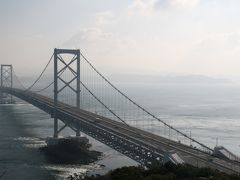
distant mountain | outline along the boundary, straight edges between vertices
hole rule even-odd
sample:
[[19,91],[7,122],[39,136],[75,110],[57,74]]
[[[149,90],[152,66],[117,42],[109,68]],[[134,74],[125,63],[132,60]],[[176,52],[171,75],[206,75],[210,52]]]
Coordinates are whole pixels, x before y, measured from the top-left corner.
[[[222,78],[215,78],[207,76],[199,75],[176,75],[160,76],[148,75],[120,74],[113,74],[115,75],[110,75],[106,77],[112,82],[115,83],[151,83],[172,84],[231,84],[232,82],[231,80]],[[35,80],[37,76],[33,76],[29,77],[27,76],[23,76],[19,78],[21,79],[23,84],[27,86],[31,85]],[[53,76],[48,74],[41,78],[41,79],[39,83],[42,84],[47,85],[45,84],[53,81]]]
[[165,83],[173,84],[177,84],[181,83],[188,84],[228,84],[232,83],[230,80],[222,78],[215,78],[207,76],[199,75],[192,75],[176,76],[172,75],[166,76],[162,76],[144,75],[113,75],[109,77],[112,81],[120,83],[162,83],[167,84]]

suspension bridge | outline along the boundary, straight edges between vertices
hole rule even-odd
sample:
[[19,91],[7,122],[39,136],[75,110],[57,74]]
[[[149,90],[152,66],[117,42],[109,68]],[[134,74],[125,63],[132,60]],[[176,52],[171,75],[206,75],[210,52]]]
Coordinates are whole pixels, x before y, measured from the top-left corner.
[[[54,49],[54,52],[44,68],[35,81],[31,84],[23,83],[17,75],[12,65],[1,64],[1,74],[0,103],[14,103],[12,95],[33,105],[51,115],[54,120],[54,130],[53,137],[58,139],[58,136],[64,128],[69,127],[76,133],[76,136],[80,136],[80,131],[127,156],[145,166],[157,166],[170,161],[177,164],[182,163],[186,163],[198,167],[211,167],[227,173],[240,174],[240,165],[238,157],[229,152],[229,157],[214,156],[214,149],[170,125],[141,106],[134,101],[114,85],[94,67],[92,63],[78,50],[72,49]],[[59,127],[59,120],[63,122],[63,126]]]

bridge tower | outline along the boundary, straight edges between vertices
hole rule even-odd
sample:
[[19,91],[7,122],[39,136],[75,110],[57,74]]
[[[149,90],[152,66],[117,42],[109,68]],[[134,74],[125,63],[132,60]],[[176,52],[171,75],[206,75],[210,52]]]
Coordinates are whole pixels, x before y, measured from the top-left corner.
[[[62,128],[58,129],[58,113],[57,111],[59,103],[58,98],[59,100],[59,94],[66,88],[67,88],[73,91],[76,95],[76,104],[77,108],[80,108],[80,51],[79,49],[75,50],[71,49],[56,49],[55,47],[54,52],[54,108],[55,106],[54,115],[54,138],[57,138],[59,133],[68,125],[66,123]],[[61,77],[61,74],[67,69],[69,69],[73,75],[70,79],[66,80]],[[65,55],[63,54],[69,55],[73,55],[73,57],[69,62],[62,57],[61,55]],[[76,136],[80,136],[80,132],[77,128],[76,131]],[[61,88],[59,86],[59,81],[63,84]],[[71,67],[74,63],[76,67]],[[76,82],[74,85],[74,81]]]
[[[12,73],[13,73],[12,69],[12,65],[1,64],[1,88],[8,87],[12,88],[13,86],[13,82]],[[10,104],[14,103],[14,101],[11,95],[4,93],[0,92],[0,104]]]

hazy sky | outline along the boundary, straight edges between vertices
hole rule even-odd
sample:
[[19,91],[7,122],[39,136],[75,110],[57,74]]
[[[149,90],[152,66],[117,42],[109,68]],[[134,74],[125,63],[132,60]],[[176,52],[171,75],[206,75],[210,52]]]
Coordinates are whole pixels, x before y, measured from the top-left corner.
[[0,0],[0,47],[1,63],[12,63],[19,74],[39,72],[46,63],[53,52],[53,48],[79,48],[96,66],[104,74],[126,73],[158,75],[179,74],[195,74],[226,77],[240,76],[240,0],[120,0],[8,0]]

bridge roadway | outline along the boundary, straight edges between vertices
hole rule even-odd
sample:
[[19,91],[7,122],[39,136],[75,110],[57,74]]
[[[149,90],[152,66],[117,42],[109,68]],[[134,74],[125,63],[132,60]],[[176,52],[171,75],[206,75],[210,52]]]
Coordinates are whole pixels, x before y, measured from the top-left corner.
[[[84,133],[109,146],[134,160],[146,166],[154,166],[163,163],[165,153],[171,151],[175,152],[183,159],[185,163],[190,164],[196,167],[209,167],[214,168],[229,174],[240,174],[240,163],[211,156],[210,153],[205,152],[169,139],[141,130],[137,128],[128,126],[124,124],[90,112],[82,110],[70,105],[62,103],[59,103],[57,113],[58,118],[74,130],[78,128]],[[35,106],[53,116],[54,114],[54,104],[53,99],[28,91],[18,89],[4,88],[0,88],[4,92],[11,94]]]

